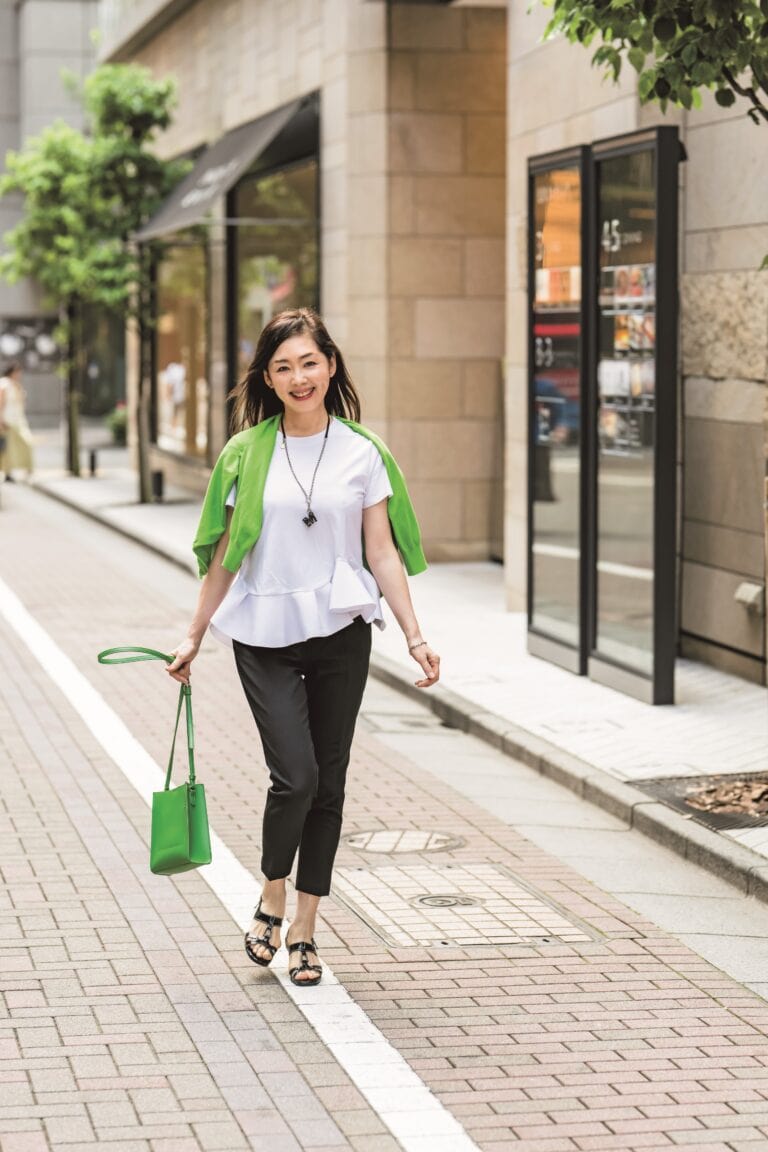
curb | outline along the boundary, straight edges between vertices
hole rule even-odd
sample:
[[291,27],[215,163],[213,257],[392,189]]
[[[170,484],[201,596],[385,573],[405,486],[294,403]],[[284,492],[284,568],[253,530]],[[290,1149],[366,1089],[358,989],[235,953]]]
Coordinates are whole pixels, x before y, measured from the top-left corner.
[[197,576],[193,562],[175,554],[170,550],[132,530],[128,527],[115,522],[102,512],[82,505],[49,487],[44,483],[33,479],[28,486],[33,490],[67,507],[94,522],[106,527],[171,563],[197,580]]
[[480,708],[456,693],[438,686],[426,693],[414,687],[403,669],[389,657],[372,653],[370,670],[376,678],[427,707],[447,725],[474,736],[573,792],[581,798],[612,814],[646,836],[730,884],[744,894],[768,903],[768,860],[758,853],[695,822],[629,784],[619,780],[496,714]]
[[[372,653],[369,669],[375,678],[427,707],[447,726],[474,736],[573,792],[581,798],[610,813],[651,839],[723,880],[745,894],[768,904],[768,861],[764,856],[693,821],[637,789],[516,725],[498,714],[482,709],[460,695],[438,685],[426,693],[413,685],[404,669],[389,657]],[[161,546],[112,521],[99,511],[87,508],[41,484],[32,483],[34,490],[57,501],[129,539],[194,576],[191,565]]]

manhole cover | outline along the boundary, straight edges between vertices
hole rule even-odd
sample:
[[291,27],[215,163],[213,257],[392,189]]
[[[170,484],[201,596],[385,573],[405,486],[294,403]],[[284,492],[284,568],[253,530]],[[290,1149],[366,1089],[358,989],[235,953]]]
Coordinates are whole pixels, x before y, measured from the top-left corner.
[[470,897],[458,895],[449,895],[433,895],[419,896],[412,899],[409,903],[431,907],[452,907],[459,906],[464,907],[477,905],[478,901]]
[[733,774],[639,781],[635,784],[649,794],[697,821],[715,830],[761,827],[768,825],[768,777],[767,773]]
[[337,868],[334,873],[333,894],[360,917],[386,942],[394,946],[483,945],[562,943],[583,943],[598,939],[600,935],[502,867],[485,864],[468,865],[423,863],[411,866],[390,865],[376,868]]
[[455,850],[466,844],[462,838],[445,833],[414,829],[383,829],[374,831],[353,833],[344,837],[345,842],[351,847],[362,851],[386,854],[399,853]]

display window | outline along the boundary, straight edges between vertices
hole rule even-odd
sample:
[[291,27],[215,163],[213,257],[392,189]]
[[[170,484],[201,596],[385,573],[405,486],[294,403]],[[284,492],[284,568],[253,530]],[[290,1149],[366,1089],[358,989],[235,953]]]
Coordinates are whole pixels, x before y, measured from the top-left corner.
[[157,265],[155,285],[156,313],[154,340],[155,389],[154,400],[155,443],[162,449],[193,458],[208,458],[210,393],[208,362],[208,267],[206,250],[201,243],[182,242],[167,247]]
[[531,652],[651,703],[673,702],[677,626],[676,556],[677,330],[677,257],[678,165],[683,156],[675,127],[664,126],[529,160],[529,428],[528,647]]
[[317,308],[319,304],[319,274],[318,163],[315,156],[272,171],[253,173],[241,181],[234,191],[234,215],[239,221],[234,231],[234,283],[238,379],[242,376],[252,359],[259,333],[273,316],[284,309],[306,306]]
[[577,159],[531,173],[531,201],[534,231],[531,371],[532,443],[530,606],[530,624],[537,633],[576,649],[580,646],[581,618],[580,592],[581,537],[580,484],[581,477],[582,287],[582,167]]
[[598,166],[599,273],[597,372],[597,602],[595,648],[600,653],[649,676],[653,669],[654,567],[655,360],[656,250],[656,152],[653,148],[603,159]]

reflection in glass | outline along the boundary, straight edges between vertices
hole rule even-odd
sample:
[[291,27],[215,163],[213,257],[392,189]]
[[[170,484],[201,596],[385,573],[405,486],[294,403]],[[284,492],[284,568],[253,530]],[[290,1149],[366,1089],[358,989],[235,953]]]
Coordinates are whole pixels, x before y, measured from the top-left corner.
[[125,402],[125,321],[123,316],[102,307],[85,306],[82,314],[83,334],[83,347],[88,350],[84,361],[75,362],[74,370],[80,399],[80,411],[85,415],[103,415],[120,402]]
[[280,170],[248,177],[239,184],[235,192],[237,217],[248,221],[237,228],[238,375],[242,376],[251,361],[259,333],[272,316],[286,308],[318,305],[318,166],[314,158]]
[[597,581],[596,652],[630,668],[651,675],[653,662],[653,511],[654,483],[656,236],[655,152],[649,150],[602,161],[598,168],[599,254],[597,511]]
[[156,283],[157,317],[155,337],[157,445],[167,450],[190,456],[206,457],[208,443],[209,388],[207,374],[206,256],[201,244],[189,244],[167,248],[158,266]]
[[580,471],[581,410],[580,381],[581,329],[581,176],[577,166],[538,173],[534,176],[535,278],[533,321],[533,397],[532,590],[532,628],[576,647],[579,643]]

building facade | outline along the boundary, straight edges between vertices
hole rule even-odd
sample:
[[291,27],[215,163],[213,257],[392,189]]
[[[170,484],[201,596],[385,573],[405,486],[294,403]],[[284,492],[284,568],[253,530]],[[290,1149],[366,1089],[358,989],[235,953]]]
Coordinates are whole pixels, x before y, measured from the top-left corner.
[[[94,0],[0,0],[0,172],[8,150],[16,150],[56,119],[62,119],[76,127],[82,127],[82,108],[61,77],[64,69],[81,80],[93,66],[95,53],[93,35],[98,25],[98,3]],[[56,371],[56,350],[51,335],[59,319],[30,282],[11,285],[0,279],[0,363],[17,359],[23,364],[28,413],[35,421],[58,421],[62,406],[62,382]],[[22,205],[7,197],[0,202],[0,236],[15,226],[21,217]]]
[[665,497],[677,506],[677,636],[680,653],[716,665],[762,684],[766,682],[765,574],[768,539],[765,510],[768,443],[768,275],[758,269],[768,249],[768,150],[761,130],[746,117],[746,104],[723,109],[705,92],[702,109],[688,112],[639,105],[635,71],[627,65],[617,86],[604,81],[590,63],[591,52],[561,40],[541,43],[548,12],[512,1],[508,9],[507,248],[505,573],[510,609],[525,605],[528,570],[526,562],[528,509],[525,498],[526,410],[529,400],[526,327],[529,308],[526,172],[529,157],[665,124],[677,126],[685,157],[679,168],[679,349],[677,406],[678,484]]
[[172,253],[158,268],[158,323],[154,354],[155,431],[151,465],[173,480],[199,488],[226,435],[226,393],[242,371],[261,325],[279,308],[300,303],[319,306],[359,385],[365,420],[384,435],[407,473],[431,553],[435,559],[473,559],[502,554],[502,374],[504,317],[505,115],[505,10],[470,9],[445,25],[441,8],[410,11],[364,0],[317,0],[228,3],[199,0],[187,5],[135,4],[106,8],[103,58],[136,61],[178,80],[180,99],[177,117],[162,143],[166,155],[191,155],[251,123],[258,137],[261,119],[303,98],[317,108],[316,130],[289,122],[236,183],[214,201],[203,242],[178,229],[163,238]]
[[[144,363],[153,395],[152,467],[199,492],[227,432],[227,393],[242,371],[262,323],[283,306],[301,303],[320,307],[359,384],[365,420],[385,436],[407,474],[431,560],[503,559],[509,610],[525,610],[531,569],[532,461],[543,435],[531,392],[532,236],[528,197],[530,160],[661,125],[675,125],[687,157],[676,177],[680,314],[680,365],[667,365],[677,380],[677,472],[660,499],[677,509],[673,643],[683,653],[764,683],[766,670],[765,584],[766,360],[768,353],[768,276],[756,270],[768,247],[767,150],[740,105],[726,111],[707,98],[693,114],[640,106],[631,69],[612,87],[591,68],[589,52],[561,41],[540,42],[547,13],[520,0],[503,3],[385,3],[381,0],[154,0],[103,3],[101,59],[138,61],[179,81],[179,113],[161,145],[166,155],[190,155],[198,172],[180,199],[209,198],[202,230],[185,230],[179,202],[169,206],[157,279],[157,323],[150,356],[133,352],[134,378]],[[630,592],[655,578],[653,551],[628,563],[603,564],[598,577],[624,579]],[[624,499],[643,486],[627,458],[613,481],[619,523]],[[570,498],[567,467],[554,483]],[[568,548],[550,543],[549,554],[568,560]],[[643,324],[652,331],[655,318],[647,306]]]

